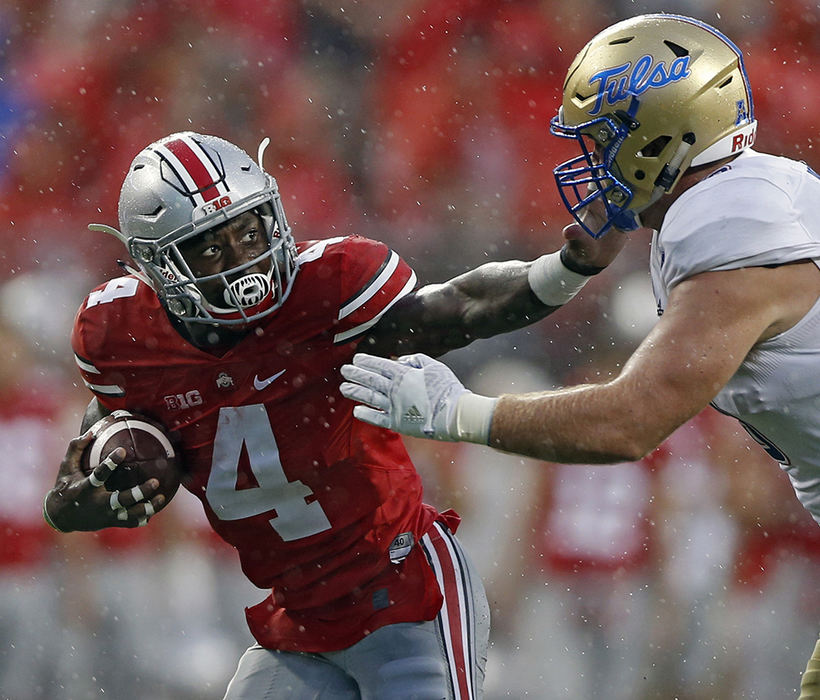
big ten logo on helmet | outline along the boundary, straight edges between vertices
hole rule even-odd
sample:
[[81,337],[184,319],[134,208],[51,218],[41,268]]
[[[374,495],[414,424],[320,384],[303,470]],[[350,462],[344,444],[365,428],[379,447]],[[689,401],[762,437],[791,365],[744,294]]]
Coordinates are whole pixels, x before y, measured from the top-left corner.
[[597,115],[603,107],[605,100],[608,105],[613,105],[630,97],[640,95],[648,90],[660,88],[688,77],[691,73],[689,68],[690,56],[686,55],[675,58],[668,67],[664,61],[655,62],[654,57],[647,54],[636,61],[634,65],[630,62],[595,73],[590,80],[591,87],[597,82],[597,98],[592,110],[588,111],[591,116]]
[[169,410],[182,410],[203,404],[203,399],[199,391],[195,389],[184,393],[169,395],[165,396],[164,399],[166,406]]
[[228,194],[210,201],[201,206],[202,216],[211,214],[231,204],[233,202]]

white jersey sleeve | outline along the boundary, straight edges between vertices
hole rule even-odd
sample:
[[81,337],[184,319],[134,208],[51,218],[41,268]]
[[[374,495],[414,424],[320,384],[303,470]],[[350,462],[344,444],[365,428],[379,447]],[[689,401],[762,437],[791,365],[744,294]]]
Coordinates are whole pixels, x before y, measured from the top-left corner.
[[669,209],[660,232],[653,243],[660,257],[658,264],[659,281],[666,292],[686,278],[705,271],[738,269],[742,267],[780,264],[796,260],[820,258],[820,227],[817,222],[816,207],[820,197],[820,180],[804,163],[747,150],[734,161],[685,192]]

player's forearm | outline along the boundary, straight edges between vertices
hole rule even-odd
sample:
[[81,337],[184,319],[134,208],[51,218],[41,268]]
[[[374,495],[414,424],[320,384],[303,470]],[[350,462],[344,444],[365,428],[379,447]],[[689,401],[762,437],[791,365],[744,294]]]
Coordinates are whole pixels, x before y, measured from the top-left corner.
[[496,263],[488,263],[453,280],[452,284],[459,296],[460,302],[448,322],[449,326],[465,336],[484,338],[518,329],[545,317],[557,309],[561,304],[546,304],[535,295],[529,282],[529,273],[533,262],[507,261]]
[[535,394],[502,396],[496,404],[491,423],[489,444],[499,449],[548,461],[567,463],[613,463],[637,461],[655,448],[672,431],[658,424],[650,423],[627,403],[616,405],[609,399],[607,390],[601,385],[586,385],[573,388]]
[[535,296],[529,284],[528,273],[531,264],[519,261],[509,261],[497,263],[488,263],[444,283],[427,285],[399,304],[381,320],[368,337],[364,338],[360,346],[360,350],[377,355],[404,355],[419,352],[435,357],[469,344],[474,340],[512,331],[538,321],[555,310],[557,306],[547,306]]
[[105,416],[111,413],[108,409],[104,408],[95,397],[89,403],[84,414],[80,432],[84,433]]
[[566,247],[530,262],[512,261],[486,264],[456,279],[452,283],[466,300],[458,321],[467,332],[476,337],[486,337],[518,329],[543,318],[570,301],[601,268],[592,267],[576,260]]
[[421,352],[435,357],[451,350],[465,346],[479,338],[487,338],[519,329],[542,319],[573,298],[598,269],[583,265],[567,252],[556,251],[530,262],[514,261],[488,263],[442,284],[427,285],[399,302],[362,341],[359,349],[375,355],[400,355]]

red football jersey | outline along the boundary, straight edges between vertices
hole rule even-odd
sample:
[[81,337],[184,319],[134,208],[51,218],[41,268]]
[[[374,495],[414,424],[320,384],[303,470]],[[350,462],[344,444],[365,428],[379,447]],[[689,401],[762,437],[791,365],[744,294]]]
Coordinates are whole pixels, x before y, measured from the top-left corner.
[[78,312],[71,340],[83,380],[107,409],[124,408],[153,417],[178,434],[187,475],[185,486],[201,500],[214,531],[238,550],[244,573],[257,587],[273,589],[268,599],[246,611],[254,637],[267,648],[319,651],[345,648],[380,626],[394,622],[434,619],[442,602],[439,588],[417,546],[401,564],[390,563],[387,549],[399,534],[411,532],[418,541],[439,514],[422,502],[422,484],[398,435],[353,419],[352,403],[339,394],[340,366],[352,358],[358,338],[416,284],[411,268],[382,243],[355,236],[299,244],[298,273],[284,305],[219,358],[189,343],[175,329],[152,289],[134,275],[113,280],[93,291]]

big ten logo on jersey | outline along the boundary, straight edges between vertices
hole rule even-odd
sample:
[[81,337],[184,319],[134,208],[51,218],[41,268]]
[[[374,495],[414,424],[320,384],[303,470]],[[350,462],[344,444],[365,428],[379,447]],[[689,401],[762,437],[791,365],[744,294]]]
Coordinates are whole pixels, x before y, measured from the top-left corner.
[[205,203],[200,209],[202,215],[209,215],[233,203],[229,195],[225,195],[223,196]]
[[195,389],[184,393],[168,395],[164,397],[166,407],[170,410],[182,410],[203,404],[203,399],[199,391]]

